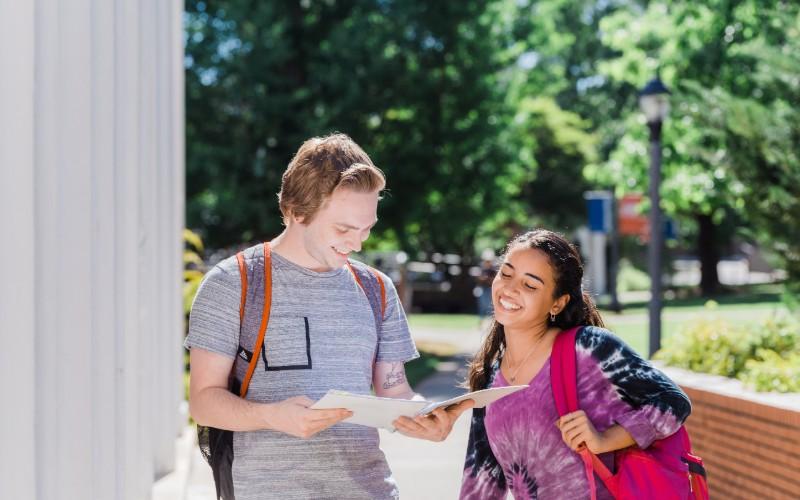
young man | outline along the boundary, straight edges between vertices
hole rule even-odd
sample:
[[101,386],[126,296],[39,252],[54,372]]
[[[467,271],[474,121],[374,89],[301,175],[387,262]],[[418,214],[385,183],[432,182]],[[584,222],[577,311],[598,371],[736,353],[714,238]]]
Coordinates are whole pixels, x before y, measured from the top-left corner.
[[[283,175],[279,201],[286,229],[268,245],[271,252],[271,306],[264,342],[245,400],[229,391],[229,376],[237,354],[248,360],[239,347],[242,280],[236,257],[221,262],[208,273],[193,303],[186,346],[191,350],[190,412],[199,425],[225,430],[231,452],[223,473],[214,466],[218,492],[225,500],[335,498],[396,499],[399,493],[379,444],[376,429],[341,422],[352,414],[346,409],[317,410],[308,408],[331,388],[386,397],[411,398],[415,396],[405,377],[404,363],[418,356],[391,279],[380,273],[385,287],[385,310],[380,318],[348,265],[348,254],[359,251],[377,220],[378,197],[385,186],[384,176],[361,148],[345,135],[338,134],[309,140],[301,146]],[[472,403],[465,403],[425,418],[397,420],[396,428],[408,436],[441,441],[457,418]],[[259,327],[264,303],[257,302],[261,292],[249,290],[241,324],[243,331]],[[255,277],[264,274],[261,244],[245,251]]]

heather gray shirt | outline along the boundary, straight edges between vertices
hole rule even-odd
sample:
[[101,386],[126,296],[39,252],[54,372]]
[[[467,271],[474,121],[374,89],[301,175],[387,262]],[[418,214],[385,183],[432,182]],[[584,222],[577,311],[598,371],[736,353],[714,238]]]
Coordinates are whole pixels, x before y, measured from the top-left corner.
[[[409,332],[406,318],[390,279],[384,275],[387,303],[383,324],[378,329],[367,297],[347,268],[320,273],[298,266],[272,251],[272,304],[268,328],[265,335],[265,356],[260,356],[246,399],[261,402],[277,402],[293,396],[305,395],[314,401],[331,389],[370,394],[374,361],[408,361],[418,356]],[[376,429],[350,424],[340,423],[306,440],[269,430],[234,433],[234,459],[232,471],[236,500],[332,498],[336,499],[382,499],[399,497],[397,487],[379,444]],[[186,347],[197,347],[234,358],[237,354],[239,331],[240,278],[236,260],[232,257],[215,266],[204,279],[193,304]],[[261,314],[250,307],[245,314]]]

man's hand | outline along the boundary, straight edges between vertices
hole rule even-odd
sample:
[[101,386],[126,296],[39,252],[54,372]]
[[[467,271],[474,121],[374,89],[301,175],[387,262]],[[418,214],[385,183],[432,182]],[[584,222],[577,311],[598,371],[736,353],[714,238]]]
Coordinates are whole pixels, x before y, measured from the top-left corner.
[[427,415],[411,418],[403,416],[393,421],[393,424],[400,433],[407,436],[438,442],[442,441],[449,435],[455,422],[462,413],[474,406],[474,402],[471,398],[446,408],[438,408]]
[[300,438],[307,439],[341,421],[352,416],[352,412],[346,409],[312,409],[308,408],[315,402],[304,396],[296,396],[280,402],[267,405],[266,416],[268,428]]

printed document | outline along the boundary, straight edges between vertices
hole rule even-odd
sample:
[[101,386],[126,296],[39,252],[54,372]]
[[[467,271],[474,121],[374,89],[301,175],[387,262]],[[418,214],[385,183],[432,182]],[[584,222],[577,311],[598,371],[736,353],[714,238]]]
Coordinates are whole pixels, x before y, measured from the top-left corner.
[[464,394],[460,396],[439,402],[388,398],[366,395],[354,394],[337,390],[330,390],[319,400],[310,407],[314,409],[345,408],[354,412],[353,416],[343,421],[377,428],[394,429],[392,423],[395,419],[401,416],[413,417],[417,415],[425,415],[440,407],[446,407],[471,398],[476,402],[474,408],[482,408],[493,402],[528,386],[523,385],[491,388]]

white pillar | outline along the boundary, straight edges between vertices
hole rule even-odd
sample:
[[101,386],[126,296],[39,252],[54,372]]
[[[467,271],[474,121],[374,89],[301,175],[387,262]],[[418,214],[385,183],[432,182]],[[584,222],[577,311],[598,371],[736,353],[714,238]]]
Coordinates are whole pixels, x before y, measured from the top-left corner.
[[0,440],[4,449],[0,452],[0,498],[34,498],[36,494],[35,475],[35,451],[36,429],[33,417],[35,410],[35,368],[36,360],[35,339],[31,334],[36,317],[34,298],[35,241],[34,236],[34,60],[35,48],[33,3],[0,0],[0,112],[0,219],[4,221],[0,227],[0,260],[3,264],[3,278],[0,282],[0,394],[4,405],[0,415]]
[[591,292],[595,296],[607,293],[607,281],[606,277],[607,273],[606,257],[607,237],[605,233],[593,231],[589,231],[589,257],[587,262],[589,282],[588,284]]
[[5,269],[0,291],[0,396],[6,404],[0,412],[0,498],[47,500],[149,498],[153,480],[173,468],[172,445],[178,433],[178,407],[182,396],[181,229],[183,225],[183,98],[182,5],[180,1],[75,0],[66,3],[56,0],[0,1],[0,186],[0,261]]

